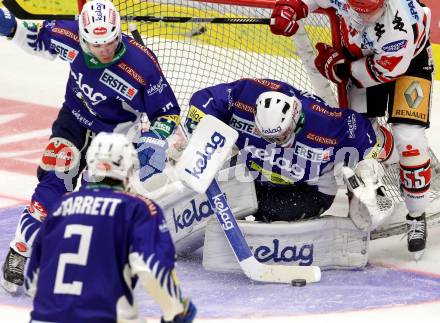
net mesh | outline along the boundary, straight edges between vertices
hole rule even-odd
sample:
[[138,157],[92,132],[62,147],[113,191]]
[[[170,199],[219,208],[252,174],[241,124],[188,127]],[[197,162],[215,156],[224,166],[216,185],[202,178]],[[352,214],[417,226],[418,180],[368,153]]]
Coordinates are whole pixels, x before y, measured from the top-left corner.
[[[314,52],[310,52],[308,57],[298,51],[305,45],[295,43],[295,38],[274,36],[266,25],[247,25],[200,23],[189,22],[183,23],[148,22],[137,22],[137,27],[146,45],[156,53],[162,68],[176,95],[184,116],[191,96],[197,90],[223,82],[229,82],[242,78],[270,78],[282,80],[298,88],[324,97],[323,86],[316,86],[316,78],[311,78],[310,65],[313,65]],[[221,17],[225,18],[248,17],[267,18],[272,14],[270,9],[184,0],[147,1],[113,0],[123,16],[190,17],[212,18]],[[311,14],[303,21],[311,49],[318,42],[332,43],[330,26],[338,21],[331,20],[326,14]],[[386,195],[398,203],[403,202],[400,186],[398,163],[385,168],[382,180],[386,187]],[[431,152],[433,171],[432,187],[430,197],[435,199],[439,194],[439,178],[440,168],[436,156]],[[123,22],[123,31],[129,33],[128,24]],[[336,88],[332,87],[333,96],[336,97]]]
[[[304,90],[317,94],[310,79],[308,71],[297,54],[297,48],[292,38],[280,37],[272,35],[267,25],[254,25],[220,24],[186,22],[188,23],[138,22],[137,27],[147,46],[157,54],[159,62],[178,99],[183,111],[187,108],[190,96],[197,90],[223,82],[229,82],[242,78],[269,78],[282,80]],[[121,15],[136,16],[141,15],[163,17],[191,17],[212,18],[221,17],[225,18],[248,17],[268,18],[271,14],[271,9],[257,8],[183,0],[151,1],[126,1],[114,0],[115,5],[119,8]],[[305,23],[312,44],[321,41],[331,42],[328,18],[324,15],[312,14]],[[128,32],[128,25],[124,22],[123,31]]]
[[[282,80],[300,89],[319,95],[335,105],[336,88],[314,76],[315,71],[311,70],[314,55],[313,48],[317,42],[333,43],[329,26],[338,22],[324,14],[310,14],[308,18],[303,20],[309,46],[308,51],[304,51],[304,43],[299,44],[298,39],[275,36],[271,34],[267,25],[251,25],[196,23],[136,22],[137,27],[146,45],[156,53],[162,68],[175,93],[182,110],[185,116],[190,96],[197,90],[223,82],[229,82],[242,78],[270,78]],[[270,9],[184,0],[112,0],[123,16],[189,17],[212,18],[228,18],[247,17],[268,18],[272,14]],[[78,4],[87,1],[47,0],[43,1],[29,0],[16,0],[22,7],[32,13],[51,14],[78,14]],[[402,202],[399,175],[399,165],[395,164],[384,168],[383,181],[387,189],[386,194],[396,202]],[[440,168],[438,160],[434,153],[430,151],[432,175],[430,198],[435,200],[440,194]],[[129,34],[128,23],[124,22],[122,26],[124,32]],[[384,117],[379,123],[386,125]]]

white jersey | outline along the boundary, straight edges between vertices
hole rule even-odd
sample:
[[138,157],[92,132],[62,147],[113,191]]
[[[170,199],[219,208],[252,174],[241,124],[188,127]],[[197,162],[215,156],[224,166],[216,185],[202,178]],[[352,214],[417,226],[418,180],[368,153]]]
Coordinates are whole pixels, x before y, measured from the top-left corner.
[[304,0],[311,12],[319,7],[326,8],[335,8],[341,19],[341,30],[343,46],[347,48],[350,53],[355,59],[351,65],[351,72],[352,80],[357,87],[368,87],[387,82],[392,81],[406,72],[413,58],[423,50],[429,38],[429,29],[431,17],[430,8],[422,7],[417,0],[385,0],[385,13],[373,24],[364,26],[362,30],[358,31],[353,29],[346,0]]

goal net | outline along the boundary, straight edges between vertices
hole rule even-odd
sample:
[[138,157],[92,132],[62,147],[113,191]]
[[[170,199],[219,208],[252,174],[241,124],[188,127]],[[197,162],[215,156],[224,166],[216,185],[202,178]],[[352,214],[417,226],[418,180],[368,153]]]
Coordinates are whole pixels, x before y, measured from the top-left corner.
[[[166,76],[172,87],[183,110],[187,107],[190,96],[197,90],[223,82],[229,82],[242,78],[270,78],[282,80],[299,88],[324,97],[336,106],[335,95],[326,80],[312,81],[311,76],[320,79],[319,75],[311,74],[308,65],[302,63],[300,56],[302,48],[298,48],[295,39],[271,35],[268,25],[254,24],[227,24],[199,23],[190,21],[185,23],[145,22],[138,22],[137,26],[147,46],[155,52]],[[274,1],[260,0],[223,0],[221,4],[209,1],[191,1],[185,0],[133,1],[113,0],[123,16],[144,15],[162,17],[225,18],[269,18]],[[327,15],[312,14],[305,23],[307,32],[304,37],[310,36],[306,43],[312,46],[319,41],[331,42],[330,22]],[[314,58],[313,47],[305,48],[310,51],[307,57]],[[128,25],[124,23],[123,27],[128,33]]]

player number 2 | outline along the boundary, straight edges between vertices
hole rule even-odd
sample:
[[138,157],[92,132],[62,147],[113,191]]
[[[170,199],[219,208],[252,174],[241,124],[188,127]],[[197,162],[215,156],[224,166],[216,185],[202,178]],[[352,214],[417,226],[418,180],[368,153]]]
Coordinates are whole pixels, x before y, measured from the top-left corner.
[[83,282],[79,281],[74,281],[71,283],[63,283],[65,268],[67,264],[85,266],[87,262],[93,228],[92,226],[75,224],[71,224],[66,226],[64,233],[64,238],[70,238],[74,235],[80,235],[80,241],[77,253],[64,253],[60,254],[57,269],[54,290],[54,294],[60,294],[81,295]]

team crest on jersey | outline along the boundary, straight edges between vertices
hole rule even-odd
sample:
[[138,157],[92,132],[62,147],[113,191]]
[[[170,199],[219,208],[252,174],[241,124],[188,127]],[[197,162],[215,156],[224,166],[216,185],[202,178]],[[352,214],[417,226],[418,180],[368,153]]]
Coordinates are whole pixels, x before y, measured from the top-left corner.
[[166,89],[167,85],[163,80],[163,77],[160,77],[158,83],[154,84],[150,84],[149,89],[148,87],[147,92],[148,96],[151,96],[157,93],[162,93],[165,87]]
[[348,136],[350,139],[354,139],[356,138],[357,122],[355,114],[352,114],[351,116],[347,118],[348,132]]
[[79,51],[65,44],[54,39],[52,39],[51,42],[51,49],[55,50],[59,57],[62,59],[71,63],[75,60],[79,52]]
[[138,90],[136,89],[122,78],[116,74],[107,69],[105,69],[99,80],[99,81],[123,96],[124,97],[130,100],[132,100],[135,95],[137,94]]

